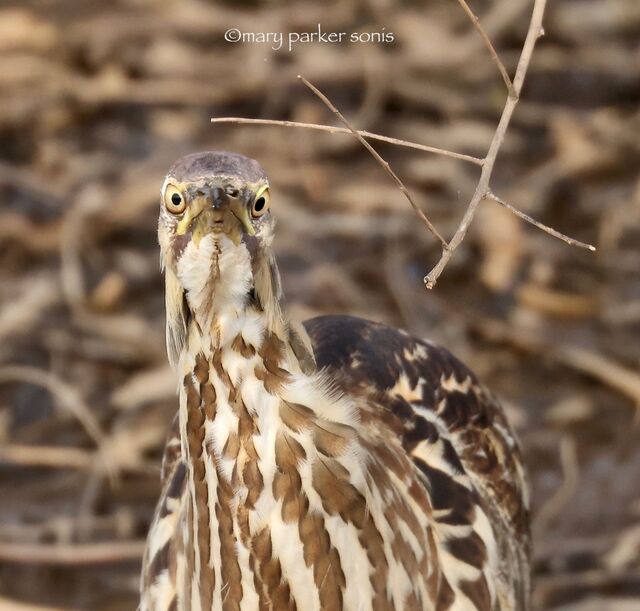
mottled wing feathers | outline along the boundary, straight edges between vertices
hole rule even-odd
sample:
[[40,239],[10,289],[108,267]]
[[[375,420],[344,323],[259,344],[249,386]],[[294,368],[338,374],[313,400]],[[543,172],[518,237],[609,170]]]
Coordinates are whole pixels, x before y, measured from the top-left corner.
[[[318,367],[327,370],[332,381],[344,394],[361,399],[362,424],[399,437],[406,452],[410,454],[430,495],[434,515],[440,524],[442,537],[447,540],[442,546],[444,555],[450,554],[452,563],[461,560],[471,566],[489,563],[500,586],[494,594],[503,608],[527,608],[530,541],[528,526],[528,493],[518,445],[499,404],[468,369],[446,350],[384,325],[348,316],[324,316],[307,321],[305,325],[313,344]],[[484,608],[479,598],[486,596],[484,580],[479,580],[474,591],[462,581],[459,588],[479,608]],[[494,540],[493,560],[487,557],[493,550],[480,549],[479,538],[486,537],[481,520],[490,523]],[[456,528],[465,536],[448,537]]]
[[179,414],[176,413],[172,422],[165,445],[162,459],[161,470],[161,480],[163,487],[167,484],[170,477],[173,472],[177,462],[181,459],[181,444],[180,435]]
[[148,535],[141,579],[141,591],[149,593],[142,601],[139,611],[147,611],[147,609],[170,611],[177,609],[176,592],[176,578],[178,554],[177,546],[180,540],[176,535],[179,530],[180,512],[184,498],[187,472],[185,463],[182,459],[180,442],[179,419],[176,413],[166,443],[163,457],[161,474],[162,492]]

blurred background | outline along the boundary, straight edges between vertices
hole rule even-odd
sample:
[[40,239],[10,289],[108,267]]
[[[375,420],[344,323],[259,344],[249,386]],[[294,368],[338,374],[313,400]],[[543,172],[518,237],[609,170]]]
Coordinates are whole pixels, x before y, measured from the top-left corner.
[[[525,224],[492,202],[483,203],[468,236],[432,292],[425,291],[421,280],[436,262],[440,251],[387,175],[353,137],[277,127],[209,124],[210,117],[225,115],[332,123],[333,116],[295,77],[299,72],[323,90],[358,128],[484,157],[505,100],[504,84],[476,32],[456,1],[343,0],[339,2],[99,0],[27,0],[0,7],[0,609],[135,609],[141,548],[158,494],[161,447],[176,407],[175,384],[165,356],[163,290],[156,235],[159,189],[168,166],[185,152],[222,147],[260,159],[270,176],[278,231],[275,245],[291,310],[300,319],[323,313],[348,313],[386,322],[440,342],[469,364],[502,399],[522,441],[533,487],[536,609],[627,610],[640,608],[640,177],[640,3],[636,0],[554,0],[548,4],[543,37],[534,54],[524,91],[496,166],[492,187],[500,197],[560,231],[598,246],[596,254],[574,248]],[[480,168],[467,162],[376,143],[444,236],[451,237],[474,189]],[[529,22],[532,0],[470,0],[512,75]],[[325,32],[394,33],[391,43],[298,44],[289,52],[286,33],[317,31],[318,22]],[[284,45],[224,42],[229,27],[246,32],[284,32]]]

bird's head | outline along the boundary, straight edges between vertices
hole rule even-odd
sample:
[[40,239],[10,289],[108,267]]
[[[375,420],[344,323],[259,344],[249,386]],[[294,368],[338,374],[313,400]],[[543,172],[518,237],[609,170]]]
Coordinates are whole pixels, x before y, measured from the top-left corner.
[[183,343],[187,320],[191,317],[196,319],[201,327],[213,324],[217,316],[243,310],[249,302],[256,304],[271,316],[278,315],[281,292],[278,271],[270,249],[273,234],[274,220],[270,211],[269,183],[264,170],[258,162],[239,154],[226,152],[203,152],[184,156],[173,165],[166,176],[162,187],[159,232],[162,264],[165,270],[168,342],[170,358],[175,362]]

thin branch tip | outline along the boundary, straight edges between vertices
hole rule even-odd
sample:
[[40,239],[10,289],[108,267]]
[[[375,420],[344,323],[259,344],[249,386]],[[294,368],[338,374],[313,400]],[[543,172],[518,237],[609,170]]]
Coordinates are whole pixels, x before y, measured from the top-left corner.
[[437,284],[437,280],[430,277],[430,275],[428,275],[423,278],[423,282],[427,290],[433,290]]
[[[291,128],[301,128],[327,132],[328,133],[350,134],[352,133],[348,128],[284,120],[260,119],[237,117],[214,117],[210,119],[211,123],[233,123],[251,125],[276,126]],[[474,164],[481,167],[484,164],[482,159],[461,153],[408,141],[378,134],[364,130],[356,130],[360,135],[367,139],[379,141],[394,145],[448,157]]]
[[515,91],[512,81],[505,67],[486,32],[482,26],[479,18],[478,17],[467,4],[466,0],[458,0],[458,2],[465,12],[481,37],[495,64],[501,76],[510,95]]
[[595,246],[570,237],[544,224],[516,208],[496,195],[490,190],[488,190],[485,197],[497,203],[511,212],[526,222],[532,225],[554,237],[561,240],[570,245],[588,250],[592,252],[596,250]]

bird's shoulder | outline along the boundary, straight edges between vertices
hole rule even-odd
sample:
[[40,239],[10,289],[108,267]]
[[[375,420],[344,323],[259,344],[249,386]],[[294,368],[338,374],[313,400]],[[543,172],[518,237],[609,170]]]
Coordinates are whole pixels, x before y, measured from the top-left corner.
[[[412,459],[429,492],[434,509],[450,512],[448,521],[473,522],[474,506],[480,506],[491,523],[500,552],[501,564],[511,561],[513,573],[526,574],[530,551],[528,487],[518,441],[497,398],[483,386],[471,370],[444,348],[386,325],[348,316],[323,316],[306,321],[304,325],[311,340],[318,367],[325,370],[335,386],[342,392],[356,399],[359,405],[363,427],[380,431],[383,444],[385,432],[391,446],[399,439],[403,449]],[[513,571],[515,565],[520,565],[520,571]]]

